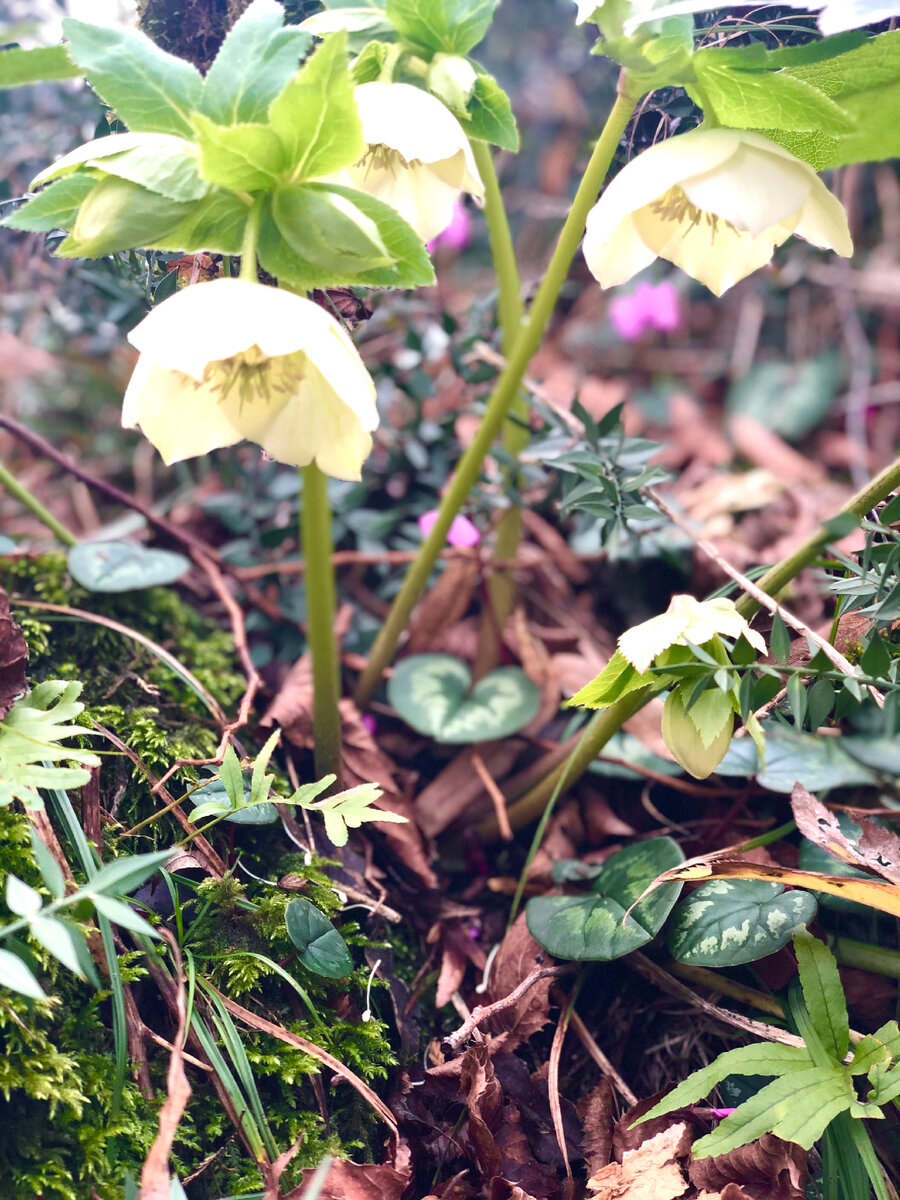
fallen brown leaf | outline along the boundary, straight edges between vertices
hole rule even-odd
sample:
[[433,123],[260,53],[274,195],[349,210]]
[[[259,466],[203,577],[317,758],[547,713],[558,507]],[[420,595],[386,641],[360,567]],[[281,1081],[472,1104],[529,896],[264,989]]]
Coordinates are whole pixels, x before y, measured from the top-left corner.
[[851,842],[841,830],[838,816],[826,807],[799,782],[794,785],[791,795],[791,805],[798,828],[806,838],[843,861],[870,871],[895,884],[900,884],[900,836],[858,815],[852,819],[863,830],[857,843]]
[[673,1200],[684,1195],[689,1185],[678,1159],[687,1155],[694,1136],[684,1123],[675,1123],[647,1140],[635,1149],[624,1152],[622,1163],[614,1162],[602,1168],[588,1180],[587,1187],[595,1193],[595,1200]]
[[0,721],[6,716],[14,701],[26,691],[26,678],[25,665],[28,655],[27,646],[21,629],[10,614],[9,598],[6,592],[0,587]]
[[[360,1164],[344,1159],[338,1159],[332,1164],[319,1194],[319,1200],[399,1200],[409,1183],[411,1173],[409,1164],[401,1170],[386,1164]],[[314,1168],[308,1168],[303,1171],[304,1182],[285,1196],[285,1200],[302,1200],[306,1193],[308,1181],[314,1172]]]
[[[534,969],[544,952],[528,930],[524,913],[520,913],[506,935],[494,961],[490,976],[488,993],[491,1001],[496,1001],[510,994]],[[549,991],[553,981],[548,978],[537,983],[512,1007],[498,1014],[485,1024],[484,1028],[492,1034],[506,1036],[503,1046],[504,1052],[509,1052],[544,1027],[549,1019]]]
[[784,1141],[772,1134],[765,1134],[761,1139],[722,1155],[693,1160],[689,1164],[689,1178],[697,1188],[720,1189],[739,1184],[748,1200],[806,1200],[807,1151],[795,1143]]
[[480,570],[479,563],[474,559],[454,559],[447,562],[439,580],[427,593],[416,609],[410,624],[405,653],[414,654],[443,649],[444,636],[448,628],[464,616],[472,600]]
[[582,1150],[589,1178],[593,1176],[609,1164],[612,1152],[614,1089],[610,1080],[603,1076],[593,1089],[579,1100],[577,1110],[583,1126],[582,1141]]

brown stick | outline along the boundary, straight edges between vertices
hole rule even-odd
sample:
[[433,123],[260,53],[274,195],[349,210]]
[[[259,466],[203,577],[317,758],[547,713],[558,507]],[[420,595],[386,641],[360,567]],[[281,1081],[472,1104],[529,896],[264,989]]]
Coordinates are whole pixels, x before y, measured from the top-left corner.
[[486,1006],[476,1006],[461,1027],[444,1039],[444,1044],[454,1051],[467,1040],[480,1025],[495,1015],[512,1007],[534,986],[544,978],[556,978],[569,973],[575,968],[570,965],[563,966],[541,967],[535,969],[506,996]]

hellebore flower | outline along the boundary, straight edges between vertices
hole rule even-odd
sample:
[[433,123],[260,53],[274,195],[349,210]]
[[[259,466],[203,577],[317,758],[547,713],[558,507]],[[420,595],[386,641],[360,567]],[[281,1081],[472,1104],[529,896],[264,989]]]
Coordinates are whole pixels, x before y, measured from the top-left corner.
[[450,226],[461,190],[482,198],[484,190],[465,131],[447,107],[439,100],[411,84],[372,82],[359,85],[354,93],[368,150],[361,161],[340,174],[336,182],[345,182],[393,206],[426,243]]
[[224,278],[182,289],[153,309],[127,336],[141,354],[124,397],[122,424],[130,429],[139,426],[169,464],[247,439],[257,443],[279,461],[304,467],[314,461],[324,473],[345,480],[358,480],[378,422],[373,382],[348,336],[332,316],[313,302],[282,290],[243,280]]
[[632,294],[613,297],[608,307],[609,318],[619,336],[629,341],[637,340],[649,329],[665,332],[673,332],[679,328],[681,317],[677,288],[669,281],[664,281],[655,286],[642,281]]
[[736,639],[743,635],[748,642],[761,653],[767,652],[765,642],[760,633],[752,629],[738,612],[732,599],[720,598],[701,602],[689,595],[674,595],[666,612],[627,630],[618,638],[618,647],[621,654],[639,672],[646,672],[657,657],[671,646],[692,644],[701,646],[721,635]]
[[605,288],[625,282],[659,257],[666,258],[718,295],[771,259],[775,249],[794,233],[822,249],[832,249],[845,258],[852,254],[852,245],[844,209],[809,165],[763,136],[743,130],[701,127],[648,148],[625,166],[608,186],[588,216],[583,251],[589,269]]

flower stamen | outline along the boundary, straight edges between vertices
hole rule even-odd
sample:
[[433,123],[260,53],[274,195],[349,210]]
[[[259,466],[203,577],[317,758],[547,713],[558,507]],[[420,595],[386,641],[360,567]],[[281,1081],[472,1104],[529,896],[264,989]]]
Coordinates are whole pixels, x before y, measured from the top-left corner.
[[194,388],[206,387],[219,394],[218,403],[225,403],[234,391],[237,395],[241,414],[245,405],[260,397],[268,401],[274,396],[286,397],[296,393],[305,373],[303,367],[306,356],[303,352],[269,358],[256,344],[229,358],[207,363],[200,381],[192,380]]
[[699,209],[687,196],[680,186],[674,184],[667,192],[648,206],[653,212],[664,220],[684,227],[681,234],[682,238],[686,238],[691,231],[704,223],[709,226],[711,243],[715,241],[720,219],[725,227],[736,233],[737,231],[733,224],[713,213]]

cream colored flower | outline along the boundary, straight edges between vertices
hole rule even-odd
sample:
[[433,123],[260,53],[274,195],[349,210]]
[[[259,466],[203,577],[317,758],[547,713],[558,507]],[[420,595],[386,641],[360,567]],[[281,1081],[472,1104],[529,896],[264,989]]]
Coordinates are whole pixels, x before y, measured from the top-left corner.
[[743,635],[748,642],[761,653],[766,653],[765,641],[739,614],[732,599],[720,598],[701,602],[689,595],[675,595],[666,612],[626,631],[618,638],[618,648],[623,657],[641,673],[647,671],[659,654],[674,645],[703,645],[719,635],[735,639]]
[[441,101],[419,88],[403,83],[369,82],[355,88],[355,97],[368,150],[361,161],[335,178],[392,205],[426,242],[432,240],[452,222],[455,204],[462,190],[482,198],[484,190],[467,137],[459,122]]
[[141,354],[124,398],[122,424],[130,429],[139,426],[169,464],[247,439],[259,444],[276,460],[302,466],[315,462],[324,473],[345,480],[359,480],[363,461],[370,451],[377,420],[374,385],[352,342],[334,318],[321,307],[289,292],[238,279],[220,279],[182,289],[153,309],[128,337]]
[[623,283],[659,257],[666,258],[718,295],[771,259],[775,249],[794,233],[822,249],[832,249],[847,258],[853,251],[844,209],[809,165],[765,137],[743,130],[702,127],[650,147],[625,166],[608,186],[588,216],[583,251],[590,270],[605,288]]

